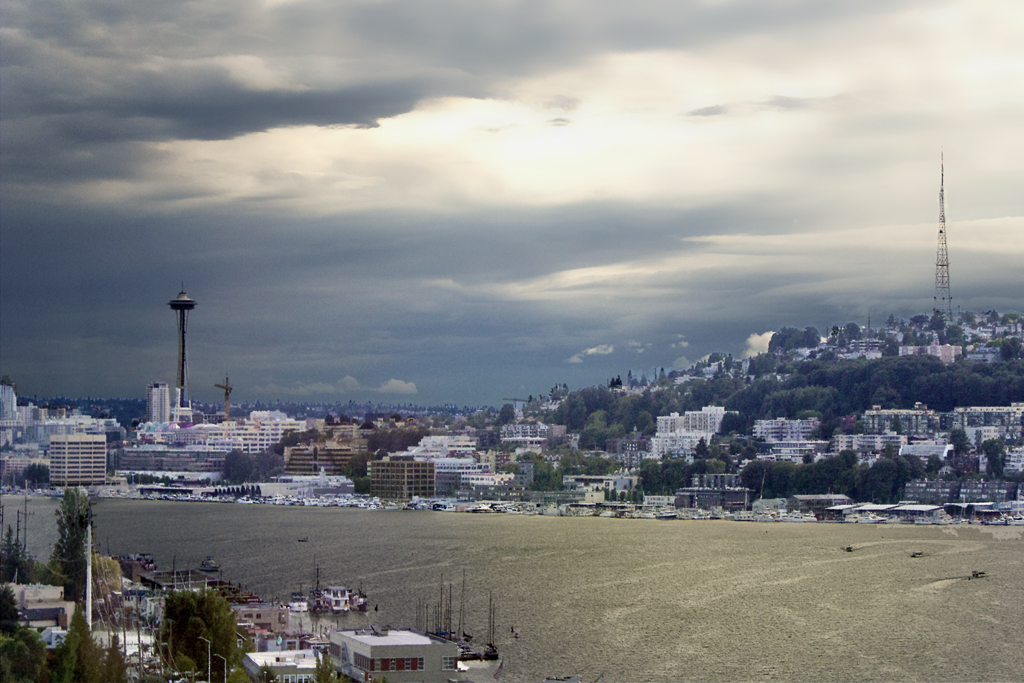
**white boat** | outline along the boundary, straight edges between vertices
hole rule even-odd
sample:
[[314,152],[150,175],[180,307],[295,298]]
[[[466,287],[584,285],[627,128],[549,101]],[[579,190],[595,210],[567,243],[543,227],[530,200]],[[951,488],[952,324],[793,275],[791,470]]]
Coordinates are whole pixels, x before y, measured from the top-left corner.
[[288,607],[289,611],[296,613],[308,612],[308,598],[300,592],[293,592]]
[[871,512],[863,514],[857,522],[864,524],[877,524],[886,522],[887,518],[882,517]]

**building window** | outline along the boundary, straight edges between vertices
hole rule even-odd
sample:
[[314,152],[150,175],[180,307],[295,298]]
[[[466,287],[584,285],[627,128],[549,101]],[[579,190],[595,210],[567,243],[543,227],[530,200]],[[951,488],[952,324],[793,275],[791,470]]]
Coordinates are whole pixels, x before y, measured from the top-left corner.
[[457,656],[442,656],[442,661],[441,665],[442,671],[452,671],[457,670]]

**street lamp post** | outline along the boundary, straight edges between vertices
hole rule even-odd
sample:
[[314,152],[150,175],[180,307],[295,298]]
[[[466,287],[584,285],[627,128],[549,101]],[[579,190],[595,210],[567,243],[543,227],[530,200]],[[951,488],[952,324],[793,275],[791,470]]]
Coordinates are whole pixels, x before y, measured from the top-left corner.
[[214,653],[213,657],[214,656],[221,658],[224,663],[224,672],[223,683],[227,683],[227,662],[226,658],[218,654]]
[[207,660],[208,668],[207,683],[210,683],[211,679],[211,641],[204,637],[200,636],[199,635],[199,639],[207,643],[208,647],[208,655]]

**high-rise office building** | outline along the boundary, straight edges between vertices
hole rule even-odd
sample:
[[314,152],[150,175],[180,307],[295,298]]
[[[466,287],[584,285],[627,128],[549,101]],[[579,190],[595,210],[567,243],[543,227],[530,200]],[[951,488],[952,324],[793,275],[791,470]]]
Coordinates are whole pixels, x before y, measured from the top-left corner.
[[107,459],[106,437],[102,434],[77,434],[55,435],[51,436],[49,453],[50,463],[50,483],[54,486],[85,486],[105,483]]
[[157,423],[165,423],[170,421],[170,394],[167,383],[163,382],[152,382],[147,387],[147,421]]
[[13,383],[9,383],[8,381],[0,382],[0,420],[15,420],[17,417],[17,397]]

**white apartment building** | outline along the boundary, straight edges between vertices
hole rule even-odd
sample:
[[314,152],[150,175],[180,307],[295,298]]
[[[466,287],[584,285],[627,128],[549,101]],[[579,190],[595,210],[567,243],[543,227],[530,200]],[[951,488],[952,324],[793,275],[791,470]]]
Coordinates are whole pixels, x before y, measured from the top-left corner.
[[788,461],[796,463],[802,463],[805,456],[815,457],[824,453],[828,447],[828,441],[796,440],[789,441],[780,441],[772,443],[771,453],[776,461]]
[[929,443],[917,443],[901,446],[899,453],[900,456],[913,455],[925,460],[932,455],[936,455],[944,459],[950,457],[954,454],[954,448],[952,444]]
[[49,457],[50,461],[50,483],[54,486],[86,486],[105,483],[107,458],[106,438],[103,434],[77,434],[55,435],[50,437]]
[[861,452],[881,452],[889,445],[893,446],[897,451],[908,443],[908,437],[890,432],[885,434],[835,434],[832,439],[832,451],[839,452],[845,450],[853,450]]
[[771,420],[756,420],[754,426],[754,436],[763,439],[767,442],[806,440],[810,435],[820,424],[820,420],[816,418],[801,420],[791,420],[783,418],[779,418]]
[[680,432],[707,432],[713,434],[719,431],[725,415],[725,408],[717,406],[706,406],[700,411],[687,411],[682,415],[675,413],[657,418],[657,431],[658,435]]
[[564,425],[549,425],[538,422],[527,422],[519,424],[509,424],[501,426],[501,442],[507,442],[526,443],[533,444],[542,442],[543,440],[562,437],[566,436],[566,429]]
[[166,382],[152,382],[147,387],[147,421],[157,423],[165,423],[170,421],[170,392]]
[[952,416],[952,427],[966,430],[968,428],[990,426],[997,428],[999,436],[1014,438],[1020,438],[1022,427],[1024,423],[1024,402],[1014,402],[1009,406],[982,406],[954,408]]
[[691,431],[659,434],[650,439],[650,452],[660,460],[668,456],[691,456],[700,440],[704,439],[706,444],[710,444],[712,433],[708,432],[698,432]]
[[881,434],[897,431],[897,425],[901,433],[910,435],[927,436],[939,430],[939,415],[922,404],[917,403],[914,409],[883,409],[879,406],[873,406],[871,410],[865,411],[862,417],[864,432],[868,434]]
[[478,441],[475,437],[463,435],[452,436],[444,435],[429,435],[422,438],[418,445],[408,449],[403,454],[425,459],[473,456],[476,452]]
[[962,347],[959,346],[933,344],[929,346],[899,346],[899,356],[928,355],[937,357],[944,363],[951,363],[962,354]]
[[[1013,449],[1008,449],[1004,466],[1004,474],[1015,474],[1024,471],[1024,447],[1020,447]],[[1019,486],[1019,495],[1024,492],[1024,486]]]

